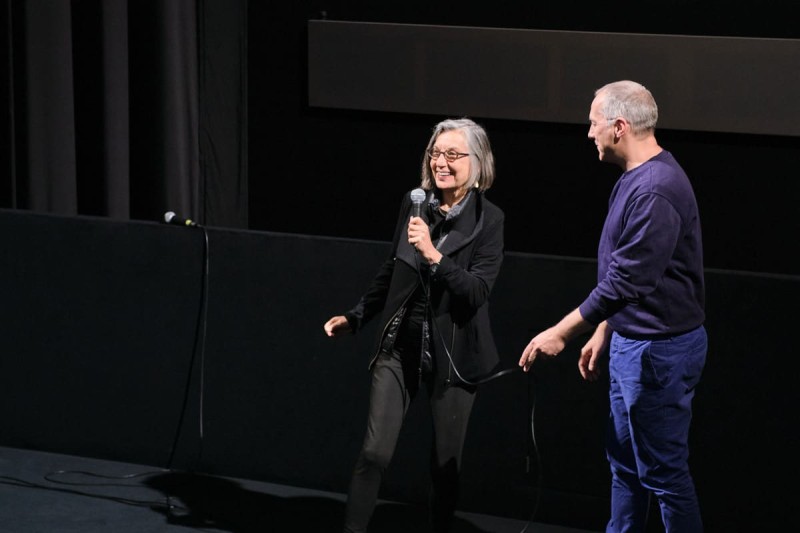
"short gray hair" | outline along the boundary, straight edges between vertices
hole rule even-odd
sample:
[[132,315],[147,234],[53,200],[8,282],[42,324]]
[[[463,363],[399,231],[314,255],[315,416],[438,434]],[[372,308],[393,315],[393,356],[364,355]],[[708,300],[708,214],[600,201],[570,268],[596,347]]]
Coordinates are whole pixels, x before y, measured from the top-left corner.
[[654,98],[650,91],[640,84],[629,80],[622,80],[607,84],[595,91],[595,97],[601,97],[601,112],[606,119],[610,120],[620,117],[624,118],[630,123],[634,133],[654,131],[658,118],[658,109]]
[[421,187],[426,190],[432,190],[435,186],[435,181],[429,164],[430,158],[428,153],[432,148],[438,136],[445,132],[457,130],[463,132],[466,139],[470,160],[470,174],[466,189],[475,187],[482,191],[488,190],[492,185],[495,176],[494,159],[487,133],[482,126],[467,118],[459,119],[447,119],[440,122],[435,126],[423,156],[421,174]]

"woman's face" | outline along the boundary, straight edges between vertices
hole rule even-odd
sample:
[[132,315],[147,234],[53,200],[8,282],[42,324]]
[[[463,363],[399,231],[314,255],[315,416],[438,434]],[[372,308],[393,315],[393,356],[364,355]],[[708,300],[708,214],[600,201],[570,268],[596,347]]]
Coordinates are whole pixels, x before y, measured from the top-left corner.
[[[439,152],[438,157],[430,157],[430,166],[437,188],[444,192],[448,192],[460,197],[461,190],[465,189],[470,175],[471,158],[464,154],[469,154],[466,138],[463,132],[459,130],[451,130],[442,133],[437,137],[432,147],[432,151]],[[448,161],[445,154],[449,152],[458,154],[456,159]]]

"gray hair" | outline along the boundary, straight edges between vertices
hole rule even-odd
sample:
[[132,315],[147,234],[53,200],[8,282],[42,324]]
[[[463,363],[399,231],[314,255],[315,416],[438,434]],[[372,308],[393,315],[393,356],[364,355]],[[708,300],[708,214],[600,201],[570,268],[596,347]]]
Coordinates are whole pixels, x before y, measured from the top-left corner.
[[482,127],[470,119],[466,118],[443,120],[434,127],[432,135],[428,143],[423,157],[421,173],[421,187],[426,190],[431,190],[436,186],[430,166],[428,152],[433,146],[438,136],[445,132],[455,130],[463,132],[465,136],[469,153],[470,163],[470,174],[466,185],[467,189],[475,187],[480,191],[488,190],[491,186],[495,176],[494,159],[487,133]]
[[611,120],[620,117],[625,118],[631,125],[633,133],[637,134],[655,130],[658,117],[658,109],[654,98],[649,90],[639,83],[628,80],[623,80],[607,84],[595,91],[595,97],[601,97],[601,112],[606,119]]

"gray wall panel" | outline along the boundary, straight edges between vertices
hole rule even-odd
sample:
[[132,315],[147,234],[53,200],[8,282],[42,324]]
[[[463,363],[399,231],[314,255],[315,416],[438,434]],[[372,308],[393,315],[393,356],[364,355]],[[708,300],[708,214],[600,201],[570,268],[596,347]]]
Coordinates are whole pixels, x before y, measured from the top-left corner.
[[654,92],[663,116],[659,127],[700,131],[800,136],[800,106],[796,105],[800,87],[800,40],[507,29],[330,21],[308,21],[308,105],[318,107],[443,115],[465,115],[490,118],[585,124],[592,91],[607,82],[625,78],[638,80]]

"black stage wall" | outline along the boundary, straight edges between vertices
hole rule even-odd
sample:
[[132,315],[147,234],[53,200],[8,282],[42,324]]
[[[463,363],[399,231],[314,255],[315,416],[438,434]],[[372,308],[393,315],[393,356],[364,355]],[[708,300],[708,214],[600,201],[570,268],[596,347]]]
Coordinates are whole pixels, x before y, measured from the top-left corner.
[[[662,146],[676,155],[695,186],[704,230],[706,267],[798,275],[790,238],[800,232],[795,206],[800,190],[794,167],[800,158],[800,137],[777,127],[798,108],[788,88],[798,84],[799,30],[790,10],[795,2],[777,0],[754,7],[716,0],[636,2],[581,7],[569,2],[446,2],[427,0],[382,3],[347,0],[301,0],[290,3],[248,3],[249,229],[377,240],[391,238],[400,196],[418,184],[421,156],[434,124],[451,115],[469,115],[487,128],[496,158],[497,179],[488,196],[506,212],[507,249],[518,252],[593,258],[611,190],[620,170],[598,161],[595,145],[587,139],[589,106],[596,87],[619,78],[637,79],[652,89],[661,111],[657,135]],[[345,25],[345,38],[316,39],[314,33]],[[531,35],[549,34],[543,41],[564,46],[530,46]],[[340,84],[320,81],[320,69],[339,77]],[[754,117],[765,118],[766,130],[747,127]],[[344,205],[354,216],[340,216]]]
[[[375,326],[356,336],[331,341],[322,332],[323,321],[354,303],[388,250],[388,243],[213,228],[206,229],[0,211],[0,241],[6,245],[0,267],[3,337],[0,353],[0,445],[110,459],[343,492],[364,430],[368,383],[366,365]],[[793,493],[782,488],[798,474],[794,455],[799,443],[792,435],[797,401],[791,368],[794,318],[790,310],[800,297],[800,277],[707,271],[710,351],[704,379],[697,393],[691,457],[708,531],[784,531],[793,523]],[[576,369],[578,340],[555,360],[537,362],[531,375],[516,372],[484,385],[477,401],[465,452],[462,509],[527,519],[538,500],[537,521],[601,530],[607,514],[608,472],[602,449],[607,382],[583,383]],[[572,308],[594,284],[594,261],[509,252],[492,299],[494,329],[505,366],[513,366],[531,334],[550,324]],[[386,481],[383,497],[416,503],[426,500],[428,425],[422,402],[416,406]],[[530,420],[533,405],[536,447],[531,443]]]
[[[433,125],[445,116],[466,114],[486,125],[496,157],[498,179],[489,196],[506,212],[507,249],[518,252],[592,258],[617,168],[599,163],[584,120],[597,85],[623,77],[637,78],[653,89],[660,106],[659,141],[677,157],[694,183],[704,227],[706,267],[798,275],[790,238],[800,232],[795,206],[800,193],[795,167],[800,157],[798,106],[800,47],[795,0],[774,0],[754,6],[718,0],[664,0],[581,7],[568,2],[508,2],[412,0],[401,2],[324,1],[258,2],[243,0],[83,0],[4,0],[0,12],[0,168],[0,207],[63,215],[107,216],[117,220],[156,221],[166,210],[218,227],[374,240],[390,238],[400,196],[417,185],[421,155]],[[312,28],[326,29],[327,39],[318,40]]]

